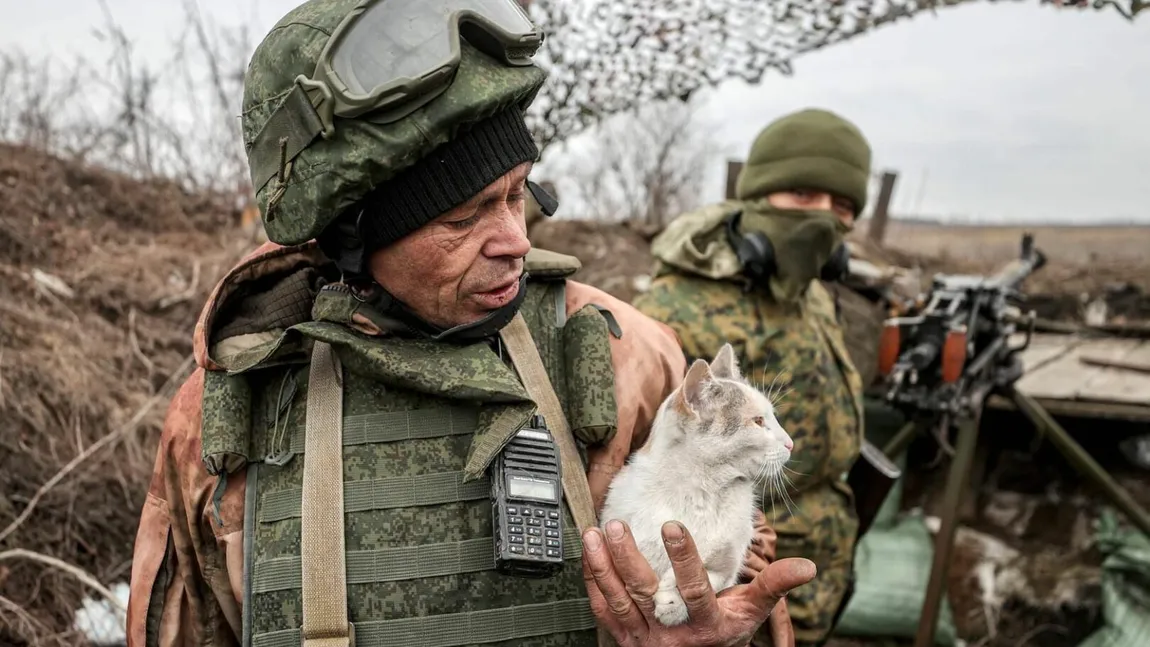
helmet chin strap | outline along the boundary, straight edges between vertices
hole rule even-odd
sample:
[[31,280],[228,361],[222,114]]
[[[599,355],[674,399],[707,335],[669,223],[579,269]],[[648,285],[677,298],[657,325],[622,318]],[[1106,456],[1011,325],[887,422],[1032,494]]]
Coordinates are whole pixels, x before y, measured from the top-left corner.
[[[353,218],[337,218],[317,240],[322,251],[339,269],[342,282],[352,289],[359,299],[373,307],[391,332],[405,332],[430,340],[451,343],[467,344],[490,339],[512,320],[519,310],[526,295],[527,273],[521,274],[518,293],[509,303],[489,313],[477,321],[445,329],[428,322],[391,294],[377,282],[366,268],[368,256],[360,232],[360,220],[363,216],[362,210]],[[554,209],[553,199],[544,207]],[[543,189],[538,188],[545,198],[550,196]]]
[[493,337],[513,319],[518,312],[526,295],[528,275],[525,271],[520,278],[518,291],[515,297],[507,304],[489,313],[477,321],[448,328],[443,328],[432,324],[420,317],[376,282],[372,281],[372,294],[366,301],[384,317],[399,324],[404,330],[429,340],[449,343],[468,344],[488,340]]

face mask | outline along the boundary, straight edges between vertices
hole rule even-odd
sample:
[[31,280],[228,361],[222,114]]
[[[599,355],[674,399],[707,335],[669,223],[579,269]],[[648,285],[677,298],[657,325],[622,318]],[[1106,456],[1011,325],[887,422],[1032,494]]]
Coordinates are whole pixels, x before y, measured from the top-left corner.
[[835,280],[845,273],[849,256],[843,240],[849,229],[832,211],[779,209],[764,203],[753,204],[729,222],[728,234],[748,279],[757,284],[766,284],[776,300],[786,303],[797,302],[813,278]]

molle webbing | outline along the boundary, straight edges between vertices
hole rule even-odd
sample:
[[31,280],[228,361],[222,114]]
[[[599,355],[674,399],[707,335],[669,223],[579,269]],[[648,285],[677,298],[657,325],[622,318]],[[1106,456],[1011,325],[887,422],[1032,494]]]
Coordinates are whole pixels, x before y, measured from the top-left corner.
[[[595,628],[595,619],[585,598],[485,610],[392,620],[359,622],[355,624],[355,647],[449,647],[505,641]],[[256,636],[252,647],[299,647],[301,643],[299,629],[289,629]]]
[[[352,585],[405,580],[483,571],[494,569],[494,537],[488,536],[462,541],[347,552],[347,583]],[[267,560],[256,565],[252,577],[253,592],[258,593],[301,587],[302,575],[300,557]],[[581,558],[582,542],[577,529],[567,528],[563,534],[566,560],[576,560]]]
[[[401,645],[453,647],[497,642],[509,645],[547,644],[553,647],[589,647],[596,643],[595,623],[581,575],[581,541],[569,501],[564,503],[560,530],[566,559],[556,577],[540,580],[511,578],[495,571],[488,462],[537,406],[501,352],[486,345],[456,347],[387,338],[365,339],[341,325],[317,321],[292,328],[301,338],[332,344],[343,366],[343,413],[337,438],[342,457],[342,514],[346,541],[344,554],[347,616],[355,647]],[[308,523],[301,505],[306,467],[313,460],[302,394],[315,386],[306,374],[290,368],[287,386],[281,388],[278,370],[252,381],[252,439],[232,437],[230,445],[252,453],[260,479],[252,479],[246,530],[253,538],[245,555],[244,647],[301,647],[307,562],[300,549],[301,530]],[[562,407],[593,435],[612,431],[615,425],[610,347],[603,315],[591,308],[567,314],[561,281],[534,281],[521,310],[548,374],[556,374]],[[569,361],[581,366],[579,380],[570,377]]]
[[[490,481],[486,477],[464,483],[464,472],[444,472],[416,476],[385,478],[360,481],[345,481],[344,486],[344,502],[345,512],[359,512],[417,506],[424,506],[485,499],[490,495]],[[264,496],[258,519],[265,523],[301,517],[302,489],[274,491]]]
[[[443,408],[371,413],[345,417],[343,423],[343,446],[393,442],[421,438],[431,438],[450,435],[473,435],[477,429],[478,413],[474,409],[452,408]],[[304,450],[304,435],[296,433],[292,438],[290,449],[293,454],[302,454]]]

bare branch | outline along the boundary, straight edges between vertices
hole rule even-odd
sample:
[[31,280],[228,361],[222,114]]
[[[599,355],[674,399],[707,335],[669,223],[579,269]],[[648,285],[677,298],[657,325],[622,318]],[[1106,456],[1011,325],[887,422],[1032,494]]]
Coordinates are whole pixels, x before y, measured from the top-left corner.
[[588,211],[586,215],[594,219],[612,221],[628,220],[660,227],[679,214],[697,206],[707,169],[716,150],[707,135],[706,124],[700,122],[694,105],[673,100],[643,106],[632,112],[613,116],[594,128],[590,151],[567,164],[560,173],[573,185],[571,192]]

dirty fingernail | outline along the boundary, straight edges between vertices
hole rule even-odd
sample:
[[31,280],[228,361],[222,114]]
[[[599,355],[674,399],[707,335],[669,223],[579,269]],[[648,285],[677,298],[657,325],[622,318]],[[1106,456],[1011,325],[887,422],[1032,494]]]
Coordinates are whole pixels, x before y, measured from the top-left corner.
[[674,545],[682,543],[684,536],[683,528],[678,522],[672,522],[664,525],[664,538],[667,543]]
[[606,530],[608,535],[611,539],[616,540],[622,537],[624,533],[623,525],[620,521],[612,520],[606,526]]
[[583,536],[583,542],[589,552],[595,552],[599,550],[602,544],[598,532],[589,529]]

